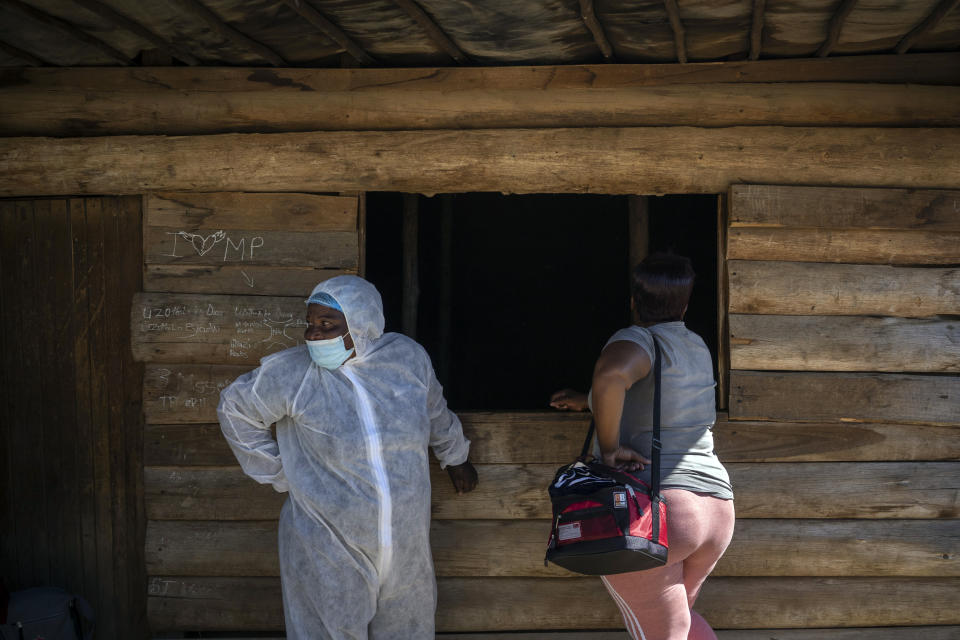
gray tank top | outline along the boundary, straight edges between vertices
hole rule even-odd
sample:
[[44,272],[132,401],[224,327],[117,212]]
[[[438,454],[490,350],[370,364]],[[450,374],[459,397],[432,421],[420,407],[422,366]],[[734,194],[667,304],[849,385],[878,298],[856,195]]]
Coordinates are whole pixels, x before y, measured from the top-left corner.
[[[639,345],[654,363],[655,352],[652,334],[656,335],[660,347],[662,360],[661,425],[661,486],[703,493],[723,499],[734,499],[727,471],[714,453],[712,429],[716,415],[712,359],[709,351],[701,338],[686,328],[682,321],[655,324],[648,328],[633,326],[618,331],[606,342],[627,341]],[[651,449],[654,381],[652,373],[637,382],[627,391],[621,423],[620,442],[649,457]],[[649,483],[649,465],[639,476]]]

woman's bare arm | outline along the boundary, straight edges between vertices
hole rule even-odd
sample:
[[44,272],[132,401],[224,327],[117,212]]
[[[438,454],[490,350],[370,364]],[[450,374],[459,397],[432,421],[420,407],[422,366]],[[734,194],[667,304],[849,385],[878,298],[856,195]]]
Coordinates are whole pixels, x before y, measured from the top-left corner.
[[609,466],[622,466],[631,471],[641,467],[650,461],[630,448],[620,446],[620,425],[626,391],[638,381],[649,374],[651,367],[650,359],[646,352],[635,343],[626,341],[617,341],[609,344],[602,352],[595,366],[592,384],[592,406],[596,425],[597,435],[603,462]]

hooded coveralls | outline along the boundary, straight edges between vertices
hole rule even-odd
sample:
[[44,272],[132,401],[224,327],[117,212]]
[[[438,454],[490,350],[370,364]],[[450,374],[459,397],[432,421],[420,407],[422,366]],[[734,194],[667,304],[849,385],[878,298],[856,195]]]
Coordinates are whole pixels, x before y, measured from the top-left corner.
[[[334,371],[316,366],[304,344],[263,358],[260,367],[244,375],[222,391],[218,413],[222,430],[245,473],[259,482],[272,484],[278,492],[290,491],[279,518],[279,552],[287,638],[292,639],[408,639],[433,638],[436,595],[429,535],[431,493],[427,447],[432,447],[442,466],[463,464],[468,458],[469,443],[456,416],[448,409],[428,356],[422,346],[402,335],[384,332],[381,296],[369,282],[354,276],[339,276],[323,282],[313,291],[330,293],[342,307],[357,353]],[[276,421],[278,438],[273,440],[269,428]]]

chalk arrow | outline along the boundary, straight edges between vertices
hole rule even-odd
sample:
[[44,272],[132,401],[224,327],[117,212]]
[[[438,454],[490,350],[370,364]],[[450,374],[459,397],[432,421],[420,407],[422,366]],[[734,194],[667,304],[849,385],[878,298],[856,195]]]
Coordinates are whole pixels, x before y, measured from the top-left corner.
[[254,280],[250,277],[242,270],[241,269],[241,273],[250,288],[254,288]]

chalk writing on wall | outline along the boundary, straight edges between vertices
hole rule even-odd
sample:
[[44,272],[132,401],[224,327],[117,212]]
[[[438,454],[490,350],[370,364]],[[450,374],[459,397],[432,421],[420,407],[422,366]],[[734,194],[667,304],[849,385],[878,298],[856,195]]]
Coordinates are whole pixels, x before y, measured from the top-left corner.
[[248,360],[303,343],[304,316],[305,310],[302,299],[228,296],[161,295],[139,297],[139,318],[135,328],[142,341],[148,343],[187,343],[229,345],[228,358]]
[[203,375],[198,371],[186,371],[168,368],[159,368],[152,371],[148,385],[150,389],[157,393],[153,408],[158,411],[169,412],[180,410],[195,411],[210,411],[218,405],[220,392],[234,380],[236,376],[228,373],[218,375],[214,372],[202,372],[208,375]]
[[182,231],[166,232],[166,235],[172,236],[173,240],[171,251],[162,255],[173,257],[181,257],[191,250],[201,257],[208,254],[224,262],[235,261],[252,260],[256,250],[264,246],[265,241],[263,236],[253,236],[247,237],[241,236],[237,239],[220,230],[207,234]]

